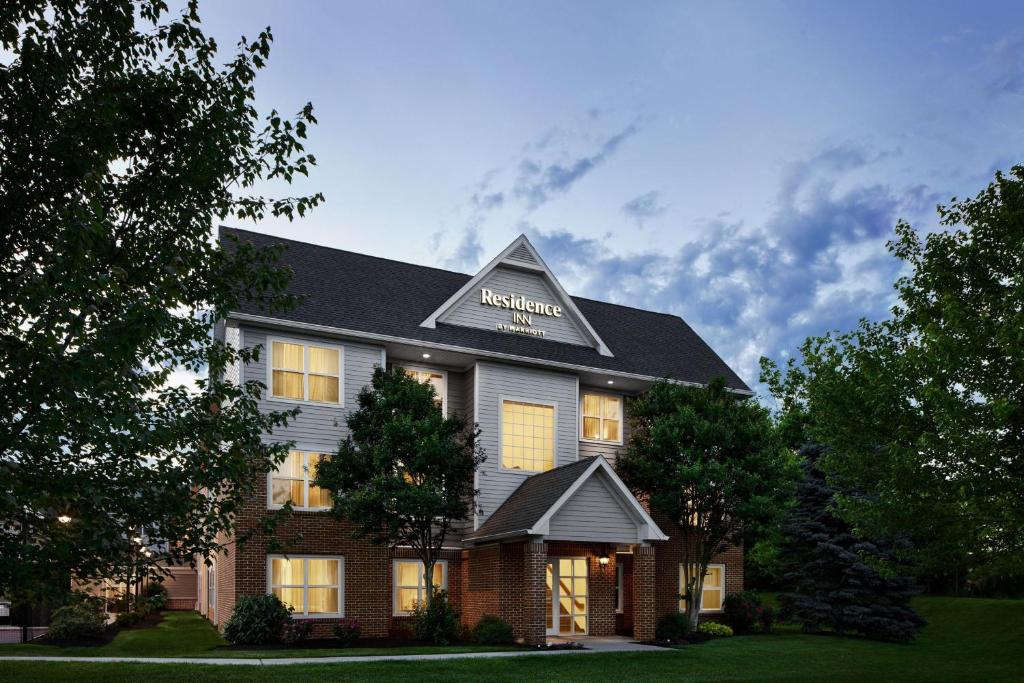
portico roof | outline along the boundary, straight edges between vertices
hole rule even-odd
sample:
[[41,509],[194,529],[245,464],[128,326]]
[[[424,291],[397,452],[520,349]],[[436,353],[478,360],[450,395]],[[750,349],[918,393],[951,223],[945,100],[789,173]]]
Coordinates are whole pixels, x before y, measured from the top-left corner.
[[475,532],[467,536],[467,540],[475,543],[519,536],[542,536],[550,540],[631,544],[668,538],[634,497],[603,456],[579,460],[527,478]]

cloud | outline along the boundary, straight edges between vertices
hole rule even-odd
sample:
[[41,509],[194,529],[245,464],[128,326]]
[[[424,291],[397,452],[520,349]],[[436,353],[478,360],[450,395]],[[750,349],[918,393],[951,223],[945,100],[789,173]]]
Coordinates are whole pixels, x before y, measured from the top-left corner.
[[987,91],[992,97],[1008,94],[1024,95],[1024,38],[1018,36],[1013,38],[1003,38],[991,46],[989,55],[990,63],[993,73],[987,84]]
[[886,315],[893,298],[892,284],[902,265],[887,253],[885,242],[899,216],[920,217],[934,205],[937,196],[924,187],[896,188],[880,184],[857,185],[847,182],[851,173],[869,165],[881,155],[870,149],[847,145],[827,148],[810,158],[791,164],[783,175],[773,211],[757,226],[722,217],[707,222],[700,237],[685,243],[673,252],[615,253],[600,240],[578,237],[565,230],[542,230],[532,225],[525,226],[534,243],[571,291],[584,296],[681,315],[749,384],[757,383],[759,356],[781,357],[793,353],[806,337],[834,329],[851,329],[861,317],[879,318]]
[[629,200],[622,207],[622,211],[629,217],[633,219],[641,229],[645,221],[662,214],[668,209],[660,204],[660,191],[653,190]]
[[574,184],[605,162],[618,150],[622,143],[637,133],[640,129],[636,123],[631,123],[620,131],[602,141],[592,153],[582,155],[568,161],[543,162],[531,157],[525,157],[519,162],[518,171],[513,190],[514,196],[524,202],[529,210],[533,210],[546,203],[555,196],[568,192]]
[[444,268],[465,272],[472,272],[476,270],[483,252],[483,247],[480,241],[479,230],[478,226],[467,226],[463,233],[454,253],[444,260]]

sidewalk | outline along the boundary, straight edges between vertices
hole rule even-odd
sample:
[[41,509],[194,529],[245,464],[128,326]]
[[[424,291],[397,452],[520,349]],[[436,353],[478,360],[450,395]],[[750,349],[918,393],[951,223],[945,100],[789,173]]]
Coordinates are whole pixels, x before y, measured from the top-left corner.
[[634,652],[647,651],[670,652],[669,649],[632,642],[622,639],[589,639],[584,643],[587,649],[569,650],[532,650],[440,654],[340,656],[289,658],[250,659],[230,658],[144,657],[73,657],[51,656],[0,656],[0,662],[15,661],[33,661],[91,663],[135,663],[268,666],[299,664],[335,664],[392,661],[423,661],[534,656],[547,656],[609,652]]

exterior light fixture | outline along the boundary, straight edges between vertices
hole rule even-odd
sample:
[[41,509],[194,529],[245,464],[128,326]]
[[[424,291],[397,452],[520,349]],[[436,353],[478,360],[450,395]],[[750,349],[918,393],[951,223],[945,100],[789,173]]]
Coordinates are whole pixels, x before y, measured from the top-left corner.
[[56,519],[62,524],[67,524],[71,522],[71,517],[67,515],[61,515]]
[[604,566],[608,565],[610,560],[609,556],[606,554],[599,557],[599,563],[603,566]]
[[423,353],[422,356],[425,359],[429,359],[431,356],[431,354],[427,353]]
[[611,379],[607,380],[607,384],[609,385],[613,385],[614,384],[614,380],[609,380]]

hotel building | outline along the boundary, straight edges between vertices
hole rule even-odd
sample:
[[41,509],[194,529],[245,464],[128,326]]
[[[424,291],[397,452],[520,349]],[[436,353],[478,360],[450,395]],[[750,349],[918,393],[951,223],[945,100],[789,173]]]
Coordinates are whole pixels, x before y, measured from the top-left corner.
[[[330,515],[328,493],[310,484],[313,468],[347,434],[346,419],[376,366],[400,366],[436,388],[442,410],[478,424],[487,459],[476,474],[473,514],[460,533],[453,535],[434,573],[434,584],[445,589],[468,626],[487,613],[503,617],[526,643],[543,643],[548,636],[574,637],[625,634],[651,640],[659,616],[680,609],[681,547],[671,521],[654,516],[626,488],[613,467],[630,439],[625,405],[661,377],[700,386],[719,376],[738,394],[749,395],[749,388],[684,321],[677,317],[568,295],[527,237],[521,235],[474,276],[235,230],[222,230],[259,246],[286,243],[282,261],[295,272],[289,290],[302,298],[298,308],[272,316],[250,307],[231,312],[215,331],[231,345],[263,348],[259,362],[231,369],[237,380],[265,383],[264,409],[300,408],[300,415],[267,439],[292,442],[295,447],[278,470],[264,479],[236,522],[242,530],[254,529],[264,514],[291,500],[293,513],[275,532],[283,539],[298,539],[288,555],[268,553],[260,533],[241,548],[227,540],[226,551],[198,570],[198,607],[214,624],[223,628],[239,595],[274,592],[295,608],[294,617],[315,620],[315,634],[327,635],[337,618],[358,617],[365,637],[382,637],[408,627],[411,607],[426,594],[420,563],[408,549],[381,547],[352,537],[352,526]],[[702,610],[710,615],[720,610],[724,595],[743,588],[743,549],[732,546],[715,559],[705,580]]]

